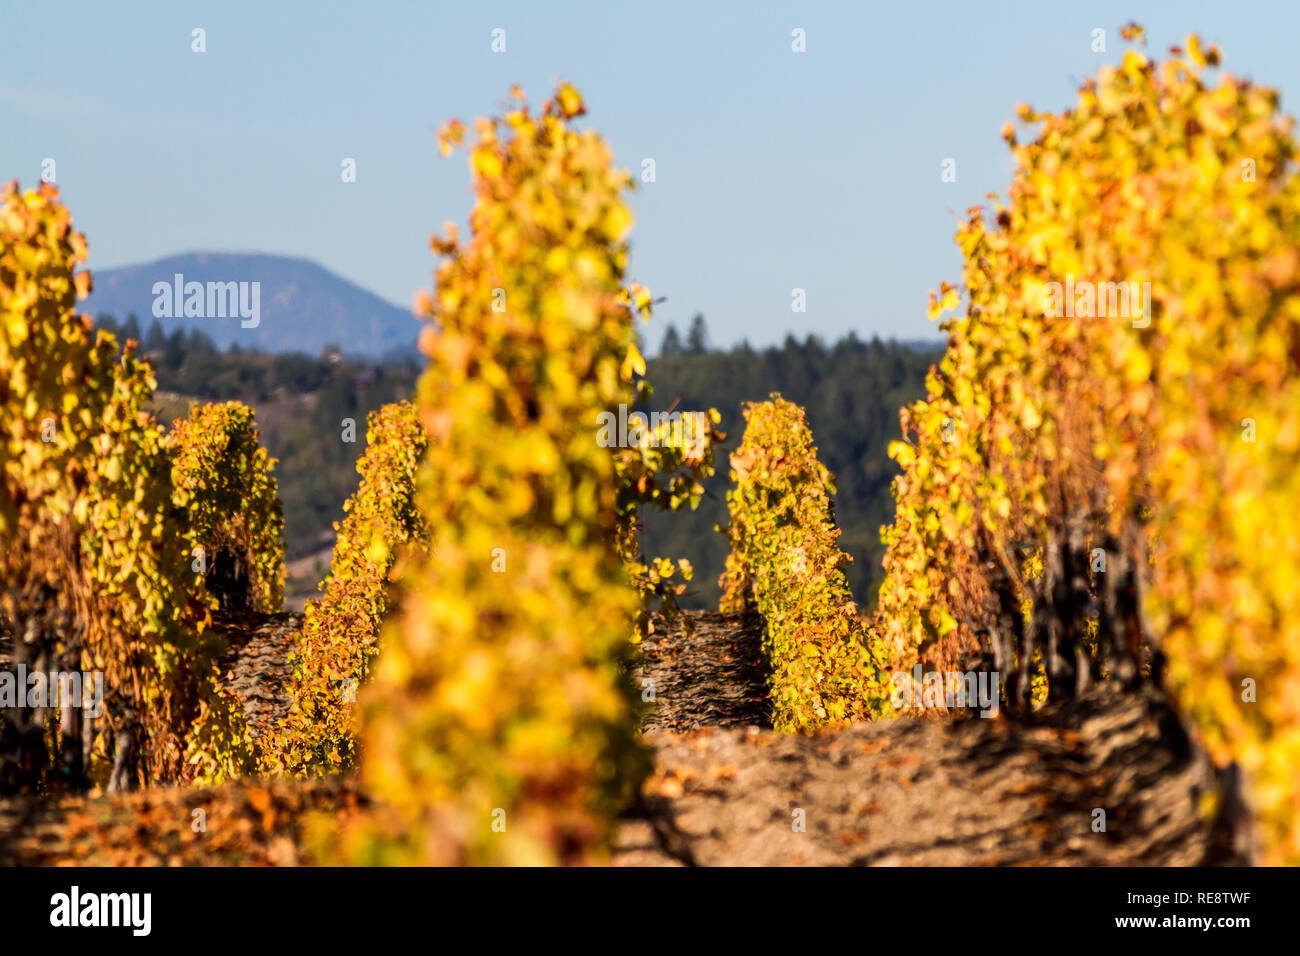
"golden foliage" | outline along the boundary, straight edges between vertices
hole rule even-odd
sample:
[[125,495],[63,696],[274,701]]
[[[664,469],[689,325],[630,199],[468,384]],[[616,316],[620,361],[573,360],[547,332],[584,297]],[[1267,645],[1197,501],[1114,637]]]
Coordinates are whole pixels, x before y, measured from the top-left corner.
[[[617,551],[617,486],[614,456],[596,441],[597,415],[633,398],[622,368],[636,340],[632,320],[638,296],[623,287],[631,216],[622,199],[631,177],[612,168],[610,151],[598,134],[574,130],[568,120],[583,110],[576,93],[562,93],[534,115],[522,104],[501,119],[479,120],[468,148],[477,196],[467,245],[453,231],[432,243],[442,257],[421,343],[430,363],[419,384],[417,407],[430,441],[416,499],[436,538],[432,551],[402,574],[400,612],[386,625],[371,682],[360,695],[363,781],[384,808],[371,825],[350,828],[340,836],[343,858],[368,863],[558,863],[598,858],[608,843],[613,819],[646,768],[624,668],[636,599]],[[455,123],[444,142],[457,142],[465,131]]]
[[873,638],[860,619],[842,569],[850,559],[838,546],[839,530],[834,520],[832,475],[819,461],[804,410],[774,393],[769,401],[745,405],[746,430],[741,446],[731,457],[731,474],[736,486],[728,491],[730,553],[722,582],[724,611],[741,611],[751,602],[764,621],[763,647],[770,662],[774,728],[781,730],[807,729],[880,716],[889,705],[871,646]]
[[172,457],[173,501],[186,510],[192,555],[200,548],[208,566],[208,582],[210,591],[214,575],[242,571],[247,577],[246,609],[271,614],[281,609],[285,573],[282,511],[274,471],[275,460],[262,447],[252,408],[233,401],[220,404],[191,404],[188,419],[176,419],[165,443]]
[[[1007,204],[995,204],[996,224],[975,208],[956,237],[965,257],[966,314],[947,321],[949,351],[928,379],[929,397],[902,413],[905,438],[890,451],[902,468],[880,602],[881,626],[896,659],[950,659],[991,642],[1001,668],[1026,670],[1037,649],[1044,650],[1050,694],[1057,696],[1107,670],[1119,680],[1137,680],[1143,668],[1168,683],[1217,762],[1235,761],[1248,772],[1269,862],[1300,862],[1300,532],[1287,519],[1300,495],[1300,296],[1300,195],[1292,122],[1279,113],[1277,92],[1223,73],[1209,86],[1203,72],[1220,54],[1191,37],[1183,55],[1159,65],[1134,50],[1082,86],[1076,108],[1059,116],[1023,110],[1021,118],[1040,127],[1033,141],[1013,147],[1018,166]],[[1117,316],[1108,283],[1147,283],[1151,301]],[[1043,575],[1027,581],[1016,567],[1035,548],[1042,548]],[[935,312],[957,306],[956,289],[943,288]],[[1055,281],[1080,290],[1068,311]],[[1248,679],[1259,687],[1256,701],[1242,690]],[[1013,612],[1028,600],[1028,622]],[[1029,694],[1023,678],[1011,701]]]
[[0,408],[4,411],[0,452],[0,614],[35,631],[61,666],[105,672],[107,728],[138,726],[142,758],[134,769],[135,781],[218,778],[244,770],[250,757],[242,715],[217,685],[215,661],[222,647],[205,629],[209,602],[199,574],[191,570],[184,517],[175,510],[170,466],[159,424],[142,410],[155,385],[150,369],[135,356],[135,342],[127,342],[119,361],[117,341],[105,332],[94,333],[90,319],[75,313],[76,300],[90,293],[89,274],[73,272],[86,258],[86,243],[51,185],[20,194],[16,182],[5,187],[0,212]]
[[428,443],[412,403],[400,402],[387,405],[369,415],[366,450],[357,465],[361,483],[343,507],[347,517],[335,526],[337,537],[329,575],[322,584],[324,598],[308,602],[293,656],[294,670],[289,689],[294,703],[282,729],[263,757],[265,767],[298,776],[354,770],[357,756],[353,712],[357,688],[368,679],[383,623],[389,614],[390,590],[401,556],[409,551],[420,556],[428,547],[429,531],[415,503],[416,474]]
[[[647,558],[640,553],[638,513],[643,506],[666,511],[695,510],[705,491],[702,480],[714,474],[714,445],[726,436],[716,428],[721,419],[717,409],[704,412],[629,414],[627,447],[615,452],[615,468],[619,491],[616,509],[618,520],[618,550],[643,603],[636,616],[634,642],[653,632],[652,610],[657,600],[667,628],[680,624],[688,634],[693,631],[692,619],[680,616],[677,600],[694,574],[689,560],[663,557]],[[643,401],[654,394],[647,380],[637,382]],[[613,412],[603,412],[603,431],[613,428],[616,417]],[[631,377],[632,369],[625,360],[622,376]],[[644,374],[645,368],[642,360],[637,374]],[[680,573],[681,584],[674,577]]]

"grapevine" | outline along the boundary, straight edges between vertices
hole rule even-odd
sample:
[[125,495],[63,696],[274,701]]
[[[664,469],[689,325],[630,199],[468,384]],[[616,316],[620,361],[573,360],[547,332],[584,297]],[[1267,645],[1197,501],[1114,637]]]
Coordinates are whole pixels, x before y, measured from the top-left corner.
[[174,501],[187,512],[191,550],[204,570],[208,587],[224,606],[270,613],[280,610],[284,579],[283,517],[273,472],[275,462],[261,445],[252,409],[236,401],[215,405],[191,404],[189,418],[176,420],[166,439],[173,461]]
[[771,667],[772,723],[777,730],[809,729],[880,716],[888,706],[871,634],[861,621],[842,569],[850,559],[839,547],[833,507],[834,479],[819,461],[804,410],[774,393],[768,402],[750,403],[743,409],[747,424],[740,448],[730,457],[734,487],[727,493],[731,550],[722,582],[723,610],[736,612],[751,606],[761,615],[764,627],[763,646]]
[[[1013,709],[1029,707],[1030,667],[1041,650],[1050,699],[1073,695],[1097,679],[1168,685],[1217,763],[1243,769],[1259,813],[1265,860],[1300,861],[1300,829],[1293,810],[1300,798],[1300,542],[1293,524],[1278,520],[1300,496],[1300,479],[1291,464],[1300,444],[1300,199],[1292,121],[1279,113],[1277,92],[1221,72],[1213,85],[1205,77],[1221,56],[1194,36],[1163,65],[1134,50],[1083,85],[1076,109],[1057,116],[1020,107],[1020,120],[1038,126],[1034,139],[1021,145],[1011,124],[1003,131],[1019,164],[1007,203],[972,211],[956,237],[965,257],[966,313],[948,321],[948,354],[928,379],[929,397],[903,412],[904,439],[891,448],[904,473],[896,480],[897,518],[885,533],[887,577],[880,595],[880,626],[894,660],[955,661],[986,650],[1015,680],[1008,696]],[[1114,309],[1120,284],[1151,294],[1128,311]],[[935,314],[960,306],[960,290],[944,285],[933,303]],[[1021,562],[1040,552],[1042,574],[1021,574]],[[1062,309],[1061,287],[1088,290]]]
[[[554,863],[598,858],[607,849],[614,818],[646,768],[625,670],[636,598],[617,550],[617,487],[614,456],[597,442],[597,416],[632,399],[633,314],[649,304],[624,286],[630,215],[621,197],[631,177],[612,168],[609,150],[600,137],[570,125],[585,109],[576,90],[563,85],[535,116],[514,90],[515,106],[502,120],[480,119],[469,155],[477,195],[469,243],[462,245],[453,226],[432,245],[444,258],[422,310],[431,319],[420,342],[430,363],[420,382],[416,405],[430,441],[416,496],[435,545],[400,578],[400,612],[386,624],[371,681],[361,692],[362,780],[386,806],[381,819],[331,836],[343,857],[355,862]],[[445,152],[464,139],[465,126],[451,122],[441,132]]]
[[337,536],[329,577],[322,583],[323,599],[308,603],[294,654],[294,672],[290,688],[293,704],[282,734],[264,758],[266,765],[297,775],[332,773],[354,769],[356,754],[353,709],[357,688],[367,680],[383,624],[390,611],[389,593],[399,558],[406,550],[420,555],[428,546],[429,531],[414,501],[417,469],[428,444],[412,403],[400,402],[385,406],[369,416],[366,450],[356,466],[361,478],[357,491],[344,505],[345,519],[335,525]]
[[[58,776],[77,787],[91,778],[120,791],[152,780],[213,779],[243,771],[250,758],[242,715],[216,683],[215,663],[223,644],[208,631],[208,601],[201,577],[191,569],[184,514],[174,504],[170,465],[160,425],[143,408],[155,385],[149,367],[136,357],[134,341],[120,350],[115,339],[75,312],[76,300],[90,293],[89,273],[74,271],[86,258],[86,244],[51,185],[20,194],[16,182],[5,187],[0,214],[0,403],[5,438],[0,447],[0,581],[0,614],[23,633],[34,667],[103,672],[105,713],[93,721],[75,707],[63,707],[59,715]],[[18,718],[41,721],[43,713]]]

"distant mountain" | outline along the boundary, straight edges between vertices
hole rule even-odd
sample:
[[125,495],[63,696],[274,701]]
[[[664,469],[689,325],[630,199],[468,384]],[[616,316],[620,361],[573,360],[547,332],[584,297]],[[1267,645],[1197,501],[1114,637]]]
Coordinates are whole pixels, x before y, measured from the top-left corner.
[[121,321],[134,312],[144,332],[156,318],[169,335],[175,328],[200,329],[223,349],[231,345],[273,353],[296,352],[318,355],[326,344],[336,344],[347,355],[374,357],[413,351],[420,325],[413,315],[308,260],[275,255],[197,252],[178,255],[141,265],[93,271],[93,293],[79,308],[93,317],[108,312]]

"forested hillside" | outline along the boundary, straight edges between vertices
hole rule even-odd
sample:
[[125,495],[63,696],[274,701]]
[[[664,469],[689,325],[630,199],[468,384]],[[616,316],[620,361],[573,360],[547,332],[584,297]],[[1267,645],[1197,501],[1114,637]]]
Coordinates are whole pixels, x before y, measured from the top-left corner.
[[[806,408],[824,461],[837,477],[836,514],[843,532],[842,546],[854,559],[846,573],[855,596],[866,610],[875,604],[875,590],[882,578],[880,528],[893,515],[890,481],[899,472],[885,450],[898,431],[898,409],[923,396],[926,370],[941,356],[941,347],[923,343],[865,342],[852,335],[829,346],[812,336],[800,341],[789,335],[782,346],[755,350],[745,343],[727,350],[709,350],[704,319],[697,318],[686,347],[673,347],[676,330],[669,326],[661,356],[648,361],[648,374],[657,392],[645,411],[719,409],[728,438],[721,447],[735,448],[741,424],[741,405],[777,391]],[[235,349],[222,351],[200,332],[164,334],[156,322],[144,330],[131,315],[122,323],[101,315],[96,324],[125,338],[138,338],[155,368],[160,388],[154,403],[165,421],[185,413],[189,398],[205,401],[239,400],[257,408],[265,444],[275,458],[285,506],[286,550],[291,561],[327,549],[333,522],[343,517],[340,505],[355,486],[355,462],[364,449],[364,422],[368,413],[411,394],[420,367],[417,358],[379,363],[358,361],[337,355],[271,354]],[[727,519],[722,494],[728,484],[724,459],[717,474],[703,482],[707,491],[696,510],[666,520],[646,517],[645,553],[689,558],[697,572],[681,602],[684,607],[716,607],[726,542],[713,528]],[[350,417],[357,423],[356,442],[343,441],[343,422]]]

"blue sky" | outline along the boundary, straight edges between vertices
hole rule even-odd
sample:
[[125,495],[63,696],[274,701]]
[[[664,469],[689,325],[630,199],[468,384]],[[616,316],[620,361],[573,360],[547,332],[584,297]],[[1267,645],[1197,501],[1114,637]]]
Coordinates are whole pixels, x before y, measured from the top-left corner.
[[[1008,184],[1013,166],[998,130],[1020,100],[1056,110],[1072,104],[1078,81],[1123,55],[1117,27],[1133,18],[1148,28],[1149,50],[1160,54],[1192,29],[1223,48],[1226,69],[1282,89],[1284,109],[1294,115],[1300,92],[1300,4],[1239,2],[741,3],[520,2],[516,3],[64,3],[5,0],[0,25],[0,178],[35,185],[45,157],[56,159],[58,183],[91,247],[91,269],[131,264],[190,250],[274,252],[310,258],[405,308],[432,279],[428,236],[449,219],[464,222],[472,200],[464,154],[438,158],[434,133],[441,121],[497,112],[515,81],[539,104],[562,77],[584,92],[592,125],[610,140],[619,164],[636,172],[652,156],[658,180],[634,194],[633,276],[667,299],[646,334],[655,350],[668,320],[683,328],[696,311],[705,313],[715,345],[779,343],[787,333],[918,338],[936,334],[925,313],[926,291],[961,274],[952,237],[958,214]],[[340,182],[343,158],[357,160],[357,183]],[[192,28],[206,30],[207,53],[191,53]],[[791,312],[791,289],[806,289],[807,312]],[[957,160],[957,182],[940,182],[943,159]],[[791,52],[791,30],[806,30],[807,53]],[[1092,52],[1092,29],[1106,29],[1107,53]],[[506,53],[491,52],[491,31],[506,30]]]

